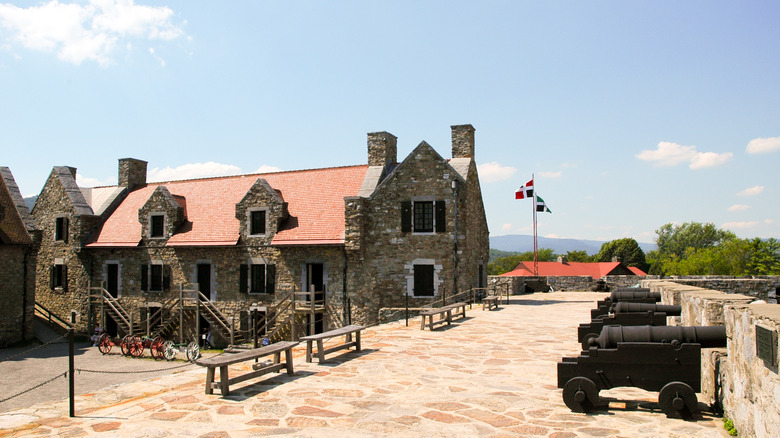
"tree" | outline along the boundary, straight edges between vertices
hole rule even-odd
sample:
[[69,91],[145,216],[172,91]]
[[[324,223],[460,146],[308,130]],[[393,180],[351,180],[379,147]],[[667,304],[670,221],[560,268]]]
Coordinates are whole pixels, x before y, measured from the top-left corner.
[[568,251],[565,256],[568,262],[592,262],[592,257],[588,255],[586,251],[580,250],[573,251]]
[[664,225],[656,231],[657,237],[656,242],[658,246],[658,250],[661,254],[674,255],[680,257],[684,256],[688,248],[700,249],[712,247],[717,245],[724,241],[737,238],[732,232],[718,229],[711,223],[705,224],[694,222],[674,226],[671,222]]
[[600,262],[607,262],[612,261],[615,257],[626,266],[633,267],[637,267],[646,272],[648,268],[645,253],[639,246],[635,239],[631,238],[624,238],[606,242],[602,245],[598,254],[594,256],[594,260]]
[[[518,253],[503,257],[498,257],[492,262],[488,264],[488,275],[499,275],[514,270],[520,262],[527,261],[533,261],[533,251],[527,251],[522,253]],[[557,256],[552,249],[544,248],[538,250],[538,261],[553,261],[557,259]]]

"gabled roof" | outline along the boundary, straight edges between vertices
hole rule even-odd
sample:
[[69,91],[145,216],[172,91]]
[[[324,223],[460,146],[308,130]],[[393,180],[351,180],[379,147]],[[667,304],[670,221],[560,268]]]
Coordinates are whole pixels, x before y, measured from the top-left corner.
[[264,178],[274,190],[278,191],[288,206],[289,218],[283,228],[277,232],[271,244],[276,245],[323,244],[343,244],[345,235],[344,197],[355,196],[360,190],[368,165],[354,166],[259,174],[154,183],[130,192],[106,220],[94,239],[86,247],[101,247],[136,246],[140,243],[142,228],[137,214],[158,186],[165,186],[173,196],[185,198],[188,221],[167,241],[169,246],[235,245],[239,238],[240,222],[235,216],[236,204],[240,202],[258,178]]
[[0,167],[0,243],[23,244],[28,244],[32,243],[30,232],[36,229],[35,223],[23,198],[12,174],[8,167]]
[[67,166],[55,166],[53,169],[52,174],[57,177],[60,181],[66,194],[70,200],[74,208],[74,212],[76,216],[91,216],[95,214],[93,210],[86,200],[81,190],[76,182],[75,169]]
[[[632,275],[627,272],[637,275],[648,275],[637,268],[626,267],[620,262],[597,262],[593,263],[579,262],[539,262],[538,263],[538,276],[589,276],[595,279],[601,278],[608,275]],[[513,270],[499,276],[534,276],[533,261],[529,262],[522,262]]]

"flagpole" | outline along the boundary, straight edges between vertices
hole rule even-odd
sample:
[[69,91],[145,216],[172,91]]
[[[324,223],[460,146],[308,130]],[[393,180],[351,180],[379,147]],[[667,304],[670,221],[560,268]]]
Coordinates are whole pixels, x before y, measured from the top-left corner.
[[533,189],[532,198],[533,223],[533,241],[534,249],[533,247],[534,267],[534,276],[538,276],[538,250],[537,227],[537,218],[536,197],[537,187],[534,175],[532,172],[532,179],[534,185]]

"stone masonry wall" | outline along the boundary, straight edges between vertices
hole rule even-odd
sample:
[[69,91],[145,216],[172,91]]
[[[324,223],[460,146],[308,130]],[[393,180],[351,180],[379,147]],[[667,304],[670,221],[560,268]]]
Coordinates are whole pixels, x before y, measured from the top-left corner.
[[[32,323],[34,312],[34,283],[30,281],[33,277],[34,271],[33,259],[25,264],[25,253],[31,250],[28,245],[10,245],[0,244],[0,295],[3,301],[4,312],[0,312],[0,347],[29,339],[32,335]],[[28,280],[26,286],[24,280]]]
[[[780,393],[780,381],[777,364],[764,362],[757,357],[756,326],[760,325],[776,335],[780,332],[780,306],[756,301],[755,295],[734,294],[663,280],[643,282],[643,286],[648,287],[654,292],[661,292],[663,303],[682,305],[681,321],[671,321],[676,324],[687,325],[725,325],[727,332],[727,348],[702,349],[702,390],[699,401],[723,407],[725,417],[730,418],[741,436],[772,437],[780,427],[780,411],[776,408]],[[774,340],[775,354],[778,348],[777,336]]]
[[734,293],[752,296],[770,303],[775,303],[777,289],[780,288],[780,277],[776,276],[756,277],[707,276],[693,276],[679,277],[673,276],[666,279],[681,284],[696,286],[716,290],[728,293]]
[[728,359],[721,367],[721,376],[723,383],[723,406],[726,416],[732,420],[740,436],[764,438],[775,437],[780,429],[780,410],[777,405],[780,398],[780,378],[777,365],[766,362],[758,357],[756,351],[756,325],[775,333],[775,352],[778,348],[777,340],[780,335],[780,307],[776,304],[725,304],[725,319],[729,338]]

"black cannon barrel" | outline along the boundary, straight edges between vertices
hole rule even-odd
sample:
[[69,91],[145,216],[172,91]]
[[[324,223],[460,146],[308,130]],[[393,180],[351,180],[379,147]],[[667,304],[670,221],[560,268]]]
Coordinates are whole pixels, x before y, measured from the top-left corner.
[[652,303],[619,302],[618,302],[611,306],[611,313],[636,313],[647,312],[666,313],[667,316],[681,316],[681,306],[677,305],[668,305]]
[[661,292],[652,292],[647,288],[632,288],[631,290],[625,289],[621,289],[613,291],[610,296],[610,301],[614,303],[617,302],[661,302]]
[[615,348],[619,342],[671,343],[675,341],[682,343],[698,343],[703,348],[719,348],[726,347],[726,326],[628,326],[608,325],[603,328],[599,336],[590,340],[590,346],[597,346],[601,348]]

